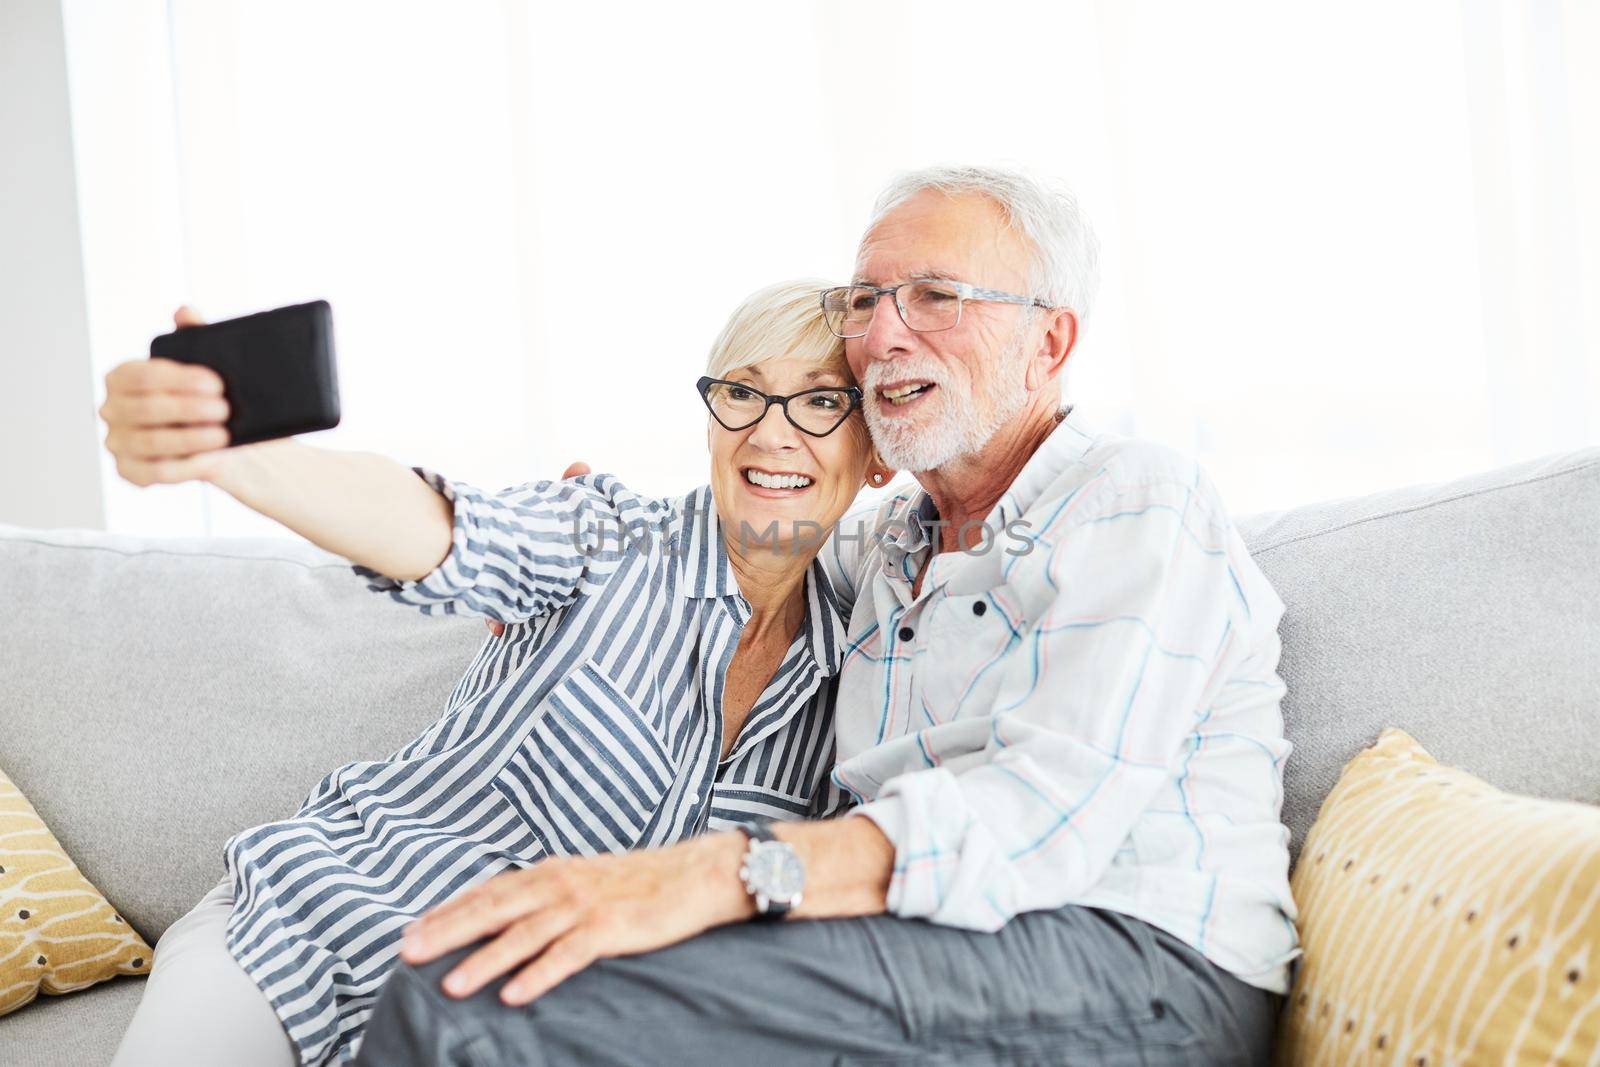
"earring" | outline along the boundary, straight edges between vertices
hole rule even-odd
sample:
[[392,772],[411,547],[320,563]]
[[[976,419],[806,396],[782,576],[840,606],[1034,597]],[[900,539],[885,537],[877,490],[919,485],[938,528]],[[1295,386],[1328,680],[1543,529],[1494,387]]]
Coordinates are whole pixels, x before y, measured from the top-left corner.
[[871,481],[875,486],[883,484],[884,476],[880,471],[871,475]]

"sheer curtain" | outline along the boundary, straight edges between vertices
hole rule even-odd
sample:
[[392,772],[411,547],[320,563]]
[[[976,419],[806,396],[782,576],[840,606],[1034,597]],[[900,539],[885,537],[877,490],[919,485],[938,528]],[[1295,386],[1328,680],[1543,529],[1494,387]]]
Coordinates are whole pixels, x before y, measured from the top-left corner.
[[[676,494],[705,480],[704,417],[691,387],[722,319],[745,293],[780,277],[846,277],[874,192],[894,171],[934,161],[1012,164],[1064,179],[1078,192],[1104,243],[1103,289],[1066,374],[1067,396],[1109,427],[1163,440],[1200,456],[1237,514],[1445,477],[1596,441],[1600,406],[1600,87],[1582,57],[1600,54],[1600,20],[1582,2],[1271,4],[917,2],[560,6],[515,2],[413,3],[65,0],[96,381],[115,363],[142,355],[182,301],[214,319],[318,297],[334,305],[344,422],[307,443],[378,452],[492,488],[553,475],[578,457],[644,491]],[[160,534],[289,535],[210,486],[132,488],[105,464],[111,528]]]

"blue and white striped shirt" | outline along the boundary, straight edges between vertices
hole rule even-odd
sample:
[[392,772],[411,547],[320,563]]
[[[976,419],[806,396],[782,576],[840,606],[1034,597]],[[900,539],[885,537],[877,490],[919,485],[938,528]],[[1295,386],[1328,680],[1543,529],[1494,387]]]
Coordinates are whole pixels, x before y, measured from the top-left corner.
[[388,758],[342,765],[316,784],[296,816],[237,833],[223,848],[236,899],[225,933],[228,949],[267,996],[306,1065],[349,1062],[359,1049],[361,1029],[396,958],[401,928],[466,887],[551,854],[590,854],[656,845],[753,817],[789,819],[824,813],[839,794],[824,786],[833,760],[832,684],[842,659],[845,623],[820,560],[807,572],[805,620],[778,670],[751,710],[727,760],[721,760],[723,677],[751,608],[734,581],[709,486],[668,502],[635,495],[608,475],[529,483],[491,495],[422,467],[412,470],[453,502],[452,546],[444,562],[418,581],[397,581],[352,564],[373,589],[429,614],[470,614],[507,622],[503,636],[488,639],[457,685],[440,719]]
[[[913,490],[846,517],[822,556],[851,615],[847,656],[838,683],[836,785],[862,804],[851,813],[872,818],[896,846],[887,903],[890,913],[965,928],[994,931],[1020,912],[1077,903],[1126,913],[1167,930],[1249,984],[1286,994],[1299,949],[1288,877],[1288,830],[1280,822],[1283,764],[1292,747],[1283,734],[1277,624],[1285,608],[1239,537],[1210,479],[1193,460],[1164,445],[1094,430],[1074,411],[1052,431],[987,517],[988,551],[933,553],[926,525],[937,517],[927,492]],[[926,566],[920,595],[913,596],[913,579]]]

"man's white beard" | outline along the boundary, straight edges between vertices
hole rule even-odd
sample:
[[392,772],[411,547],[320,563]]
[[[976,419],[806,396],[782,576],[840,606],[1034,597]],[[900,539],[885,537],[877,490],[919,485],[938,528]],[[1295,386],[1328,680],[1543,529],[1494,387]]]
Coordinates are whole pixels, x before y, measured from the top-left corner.
[[[1019,328],[1013,343],[997,363],[987,398],[973,395],[969,387],[953,387],[939,362],[928,356],[910,356],[869,365],[863,385],[868,398],[864,411],[871,438],[886,465],[901,470],[916,472],[931,470],[980,451],[998,429],[1021,412],[1028,398],[1024,350],[1029,330]],[[882,413],[877,389],[886,381],[909,379],[931,380],[937,387],[921,406],[926,409],[912,417],[896,417]]]

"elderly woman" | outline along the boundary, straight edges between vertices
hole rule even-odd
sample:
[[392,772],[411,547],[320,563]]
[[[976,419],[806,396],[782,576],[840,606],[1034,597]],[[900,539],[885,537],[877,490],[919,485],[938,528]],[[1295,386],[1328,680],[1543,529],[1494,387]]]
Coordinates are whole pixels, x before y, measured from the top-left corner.
[[834,806],[831,685],[844,651],[845,621],[816,555],[822,538],[866,484],[882,484],[890,473],[875,460],[840,343],[820,317],[819,282],[797,281],[757,291],[731,316],[696,387],[709,410],[710,484],[677,499],[651,499],[607,475],[529,483],[490,494],[422,467],[280,441],[227,449],[220,381],[207,368],[155,359],[125,363],[107,375],[106,440],[122,475],[137,484],[204,479],[350,561],[372,589],[429,614],[472,614],[506,624],[481,648],[435,723],[387,759],[346,763],[316,784],[295,816],[238,833],[225,844],[226,877],[161,939],[143,1000],[119,1048],[114,1067],[176,1062],[277,1065],[348,1063],[409,923],[474,884],[552,858],[627,852],[757,820],[825,814]]

